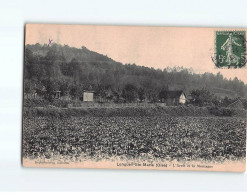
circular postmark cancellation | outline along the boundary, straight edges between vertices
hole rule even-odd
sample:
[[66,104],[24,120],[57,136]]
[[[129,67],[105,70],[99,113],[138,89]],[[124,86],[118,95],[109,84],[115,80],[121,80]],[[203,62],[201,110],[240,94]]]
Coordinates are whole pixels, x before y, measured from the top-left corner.
[[246,32],[244,31],[216,31],[215,34],[215,51],[214,55],[212,59],[217,69],[218,68],[242,68],[246,66]]

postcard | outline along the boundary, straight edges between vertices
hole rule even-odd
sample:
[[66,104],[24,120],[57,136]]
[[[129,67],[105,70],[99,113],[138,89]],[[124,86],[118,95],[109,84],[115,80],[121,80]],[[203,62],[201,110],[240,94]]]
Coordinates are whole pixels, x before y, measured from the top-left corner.
[[142,26],[69,25],[43,24],[26,24],[25,31],[24,71],[23,82],[23,116],[22,139],[22,164],[26,167],[83,168],[180,170],[201,171],[217,171],[244,172],[246,165],[246,119],[247,97],[246,40],[246,29]]

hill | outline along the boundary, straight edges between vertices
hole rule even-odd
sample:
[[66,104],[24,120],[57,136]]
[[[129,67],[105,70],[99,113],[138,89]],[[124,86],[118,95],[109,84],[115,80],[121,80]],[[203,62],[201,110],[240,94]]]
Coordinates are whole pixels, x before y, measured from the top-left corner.
[[166,68],[163,70],[150,68],[133,64],[124,64],[115,61],[107,56],[89,50],[85,47],[80,48],[76,48],[54,44],[50,46],[46,45],[34,44],[36,45],[26,45],[25,50],[24,87],[25,92],[28,93],[34,91],[41,94],[44,90],[48,93],[56,90],[60,90],[62,96],[70,96],[73,98],[80,98],[82,90],[94,90],[96,95],[110,99],[118,99],[126,95],[126,86],[131,87],[134,96],[141,100],[146,98],[152,100],[157,99],[160,91],[164,89],[175,90],[184,90],[188,95],[191,90],[205,88],[221,98],[227,96],[231,98],[242,97],[247,97],[247,86],[241,81],[236,78],[232,80],[225,79],[219,72],[217,75],[211,73],[197,74],[190,70],[182,67],[170,68]]

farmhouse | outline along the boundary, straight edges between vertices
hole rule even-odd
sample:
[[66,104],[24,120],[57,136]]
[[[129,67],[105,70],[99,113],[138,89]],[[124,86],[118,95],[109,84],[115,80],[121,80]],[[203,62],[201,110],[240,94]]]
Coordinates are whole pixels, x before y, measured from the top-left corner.
[[233,108],[240,109],[244,109],[244,106],[240,99],[237,100],[229,105],[228,106],[228,107]]
[[88,91],[84,90],[83,93],[83,101],[86,102],[93,102],[94,100],[94,91]]
[[161,102],[167,103],[165,104],[167,105],[174,105],[185,104],[186,102],[186,97],[185,93],[181,90],[182,91],[167,91],[162,94],[161,95]]

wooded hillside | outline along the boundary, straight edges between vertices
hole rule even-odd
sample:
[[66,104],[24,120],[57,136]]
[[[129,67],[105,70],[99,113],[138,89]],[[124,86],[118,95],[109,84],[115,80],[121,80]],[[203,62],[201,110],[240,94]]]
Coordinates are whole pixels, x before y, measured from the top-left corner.
[[158,98],[160,91],[169,88],[169,90],[183,90],[188,94],[191,90],[204,88],[215,94],[222,97],[227,96],[231,98],[242,97],[247,97],[247,86],[241,81],[236,78],[232,80],[225,79],[219,72],[217,75],[211,73],[197,74],[190,69],[186,69],[182,67],[170,68],[165,68],[164,70],[156,69],[140,66],[133,64],[124,64],[115,61],[108,57],[87,49],[85,46],[80,49],[56,44],[50,46],[46,45],[34,44],[36,45],[25,45],[25,52],[24,87],[25,93],[30,93],[35,90],[38,93],[43,93],[44,89],[48,94],[56,90],[60,90],[62,95],[67,95],[73,98],[80,98],[82,90],[94,90],[96,95],[106,98],[113,99],[118,99],[128,95],[129,90],[133,96],[141,100],[146,98],[153,100]]

